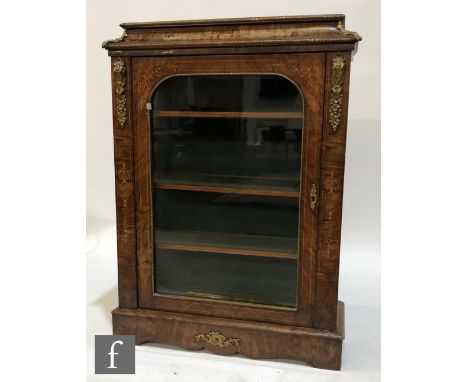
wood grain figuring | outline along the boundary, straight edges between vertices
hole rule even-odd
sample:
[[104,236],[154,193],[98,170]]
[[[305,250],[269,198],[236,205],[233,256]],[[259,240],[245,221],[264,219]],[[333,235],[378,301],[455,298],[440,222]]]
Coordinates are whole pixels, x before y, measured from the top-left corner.
[[334,330],[336,323],[336,304],[338,293],[338,285],[339,263],[341,232],[341,222],[343,191],[345,156],[346,129],[349,86],[350,62],[351,57],[349,53],[339,52],[327,53],[327,78],[325,88],[325,105],[329,104],[329,98],[332,93],[331,67],[333,58],[337,55],[341,55],[345,58],[346,72],[344,77],[342,115],[336,131],[333,130],[328,122],[329,115],[328,108],[324,108],[324,116],[322,150],[322,162],[320,196],[319,229],[317,268],[315,280],[317,291],[316,301],[317,305],[313,313],[314,327]]
[[208,48],[182,48],[172,49],[168,48],[140,49],[136,48],[122,51],[118,50],[117,51],[109,50],[108,53],[109,56],[121,56],[119,57],[129,56],[133,57],[135,56],[142,57],[146,56],[150,57],[179,56],[199,56],[220,55],[224,54],[228,55],[247,54],[280,54],[305,53],[335,51],[347,51],[355,49],[358,44],[352,43],[353,44],[314,45],[308,44],[286,45],[254,46],[255,47],[238,45],[234,47],[226,46],[221,47],[211,46]]
[[[119,307],[136,308],[137,304],[136,256],[135,247],[135,223],[133,161],[133,124],[127,124],[122,129],[121,118],[117,110],[117,93],[115,89],[117,81],[122,79],[116,76],[112,69],[112,78],[114,143],[115,187],[116,196],[117,234],[118,277]],[[123,58],[125,69],[124,76],[129,89],[131,85],[131,78],[129,74],[131,70],[131,60],[127,58]],[[127,93],[126,102],[126,114],[130,108],[131,97]],[[112,68],[116,59],[112,58]],[[125,119],[129,119],[127,114]]]
[[180,54],[179,49],[188,48],[195,48],[200,50],[199,54],[205,54],[212,48],[239,46],[252,48],[302,45],[313,46],[324,46],[334,44],[341,44],[343,48],[350,51],[355,49],[355,44],[360,40],[356,35],[344,33],[340,28],[344,27],[344,15],[323,15],[319,17],[314,16],[263,18],[228,19],[215,21],[200,20],[196,21],[178,22],[126,23],[121,25],[124,29],[123,35],[119,39],[104,41],[103,47],[112,51],[164,49],[174,51]]
[[[232,355],[239,353],[251,358],[264,359],[292,359],[302,361],[314,367],[339,370],[341,366],[341,358],[342,342],[344,338],[344,305],[340,302],[338,306],[337,330],[332,332],[318,329],[227,319],[213,318],[205,316],[151,310],[135,309],[114,309],[113,314],[113,335],[135,335],[137,344],[148,342],[154,342],[172,345],[191,350],[199,350],[204,349],[219,355]],[[205,333],[216,332],[229,339],[236,339],[228,346],[218,346],[199,339]]]
[[215,111],[211,112],[203,111],[156,111],[152,113],[156,117],[173,117],[196,118],[244,118],[267,119],[302,119],[302,112],[223,112]]

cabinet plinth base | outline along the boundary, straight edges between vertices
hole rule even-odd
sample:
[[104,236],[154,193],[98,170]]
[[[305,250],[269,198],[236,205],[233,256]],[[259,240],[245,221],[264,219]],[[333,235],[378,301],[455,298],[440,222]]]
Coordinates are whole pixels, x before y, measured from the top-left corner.
[[137,345],[146,342],[155,342],[178,346],[191,350],[205,349],[213,353],[221,355],[231,355],[239,353],[248,357],[262,359],[290,359],[303,361],[314,367],[335,370],[339,370],[341,366],[342,340],[344,339],[344,306],[343,302],[338,302],[338,309],[337,330],[333,331],[267,323],[229,319],[154,310],[117,308],[112,312],[113,320],[113,332],[117,335],[135,335]]

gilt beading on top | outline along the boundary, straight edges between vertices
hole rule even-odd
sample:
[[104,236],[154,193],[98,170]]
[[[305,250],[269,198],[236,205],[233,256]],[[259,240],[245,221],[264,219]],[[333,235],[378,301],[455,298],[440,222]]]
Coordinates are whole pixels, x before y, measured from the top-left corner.
[[341,44],[341,50],[354,50],[361,38],[357,33],[346,30],[344,26],[345,15],[317,15],[313,16],[292,16],[199,20],[122,23],[120,26],[125,30],[120,38],[105,41],[102,46],[109,51],[193,48],[212,48],[243,46],[318,45]]

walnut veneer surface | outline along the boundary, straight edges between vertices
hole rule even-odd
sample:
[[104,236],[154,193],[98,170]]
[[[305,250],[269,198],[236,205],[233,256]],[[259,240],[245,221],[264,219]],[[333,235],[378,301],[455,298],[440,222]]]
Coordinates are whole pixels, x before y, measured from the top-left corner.
[[[119,307],[113,311],[114,334],[136,334],[137,343],[153,341],[194,349],[205,348],[217,354],[242,354],[256,358],[288,358],[302,360],[315,367],[340,369],[342,342],[344,335],[344,305],[337,300],[346,133],[350,67],[360,36],[345,29],[343,15],[280,17],[120,24],[124,30],[122,37],[104,42],[103,46],[111,56],[117,217]],[[157,240],[154,236],[152,198],[154,186],[164,189],[171,189],[171,182],[153,182],[151,172],[150,138],[151,125],[147,105],[156,89],[165,79],[179,75],[221,75],[230,73],[276,75],[282,76],[294,83],[302,95],[304,112],[274,113],[200,112],[163,111],[155,112],[156,117],[227,118],[303,118],[302,137],[301,182],[298,191],[240,190],[229,186],[217,191],[245,194],[256,193],[277,196],[298,197],[300,214],[298,255],[278,250],[241,250],[244,256],[274,256],[298,260],[297,307],[291,308],[154,293],[154,252]],[[183,186],[172,184],[174,190],[191,189],[198,192],[212,192],[211,185]],[[170,249],[179,244],[165,240],[157,243]],[[204,247],[205,252],[212,251],[212,244]],[[226,257],[234,251],[223,248]],[[194,249],[187,245],[181,249]]]

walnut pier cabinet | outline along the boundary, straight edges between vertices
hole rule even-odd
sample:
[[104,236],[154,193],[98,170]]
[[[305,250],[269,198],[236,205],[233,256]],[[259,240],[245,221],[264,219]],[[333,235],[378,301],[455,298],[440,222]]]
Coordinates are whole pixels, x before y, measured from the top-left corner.
[[135,334],[137,344],[151,341],[179,346],[190,350],[205,349],[217,354],[228,355],[239,353],[255,358],[297,359],[319,368],[340,369],[344,324],[344,304],[337,299],[348,96],[351,59],[361,38],[357,33],[346,30],[344,15],[307,16],[131,23],[120,24],[125,31],[120,38],[103,42],[111,57],[117,218],[119,307],[112,312],[114,334]]

